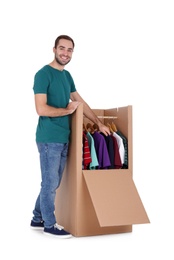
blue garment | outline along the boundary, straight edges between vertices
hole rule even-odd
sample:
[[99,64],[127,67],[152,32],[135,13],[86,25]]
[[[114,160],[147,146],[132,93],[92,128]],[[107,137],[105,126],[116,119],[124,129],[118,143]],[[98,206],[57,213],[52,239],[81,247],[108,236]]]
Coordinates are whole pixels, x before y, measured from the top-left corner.
[[89,133],[91,132],[87,132],[86,135],[87,136],[90,149],[92,161],[89,165],[89,169],[91,170],[96,169],[97,165],[98,167],[99,165],[96,152],[94,142],[94,140],[91,134]]
[[40,160],[42,179],[41,185],[41,189],[35,204],[35,207],[33,211],[34,216],[33,221],[37,222],[44,221],[44,227],[48,228],[52,227],[56,222],[55,213],[54,215],[55,207],[55,202],[56,190],[59,186],[61,181],[66,162],[68,149],[68,143],[65,144],[61,143],[37,143],[39,154],[40,152]]

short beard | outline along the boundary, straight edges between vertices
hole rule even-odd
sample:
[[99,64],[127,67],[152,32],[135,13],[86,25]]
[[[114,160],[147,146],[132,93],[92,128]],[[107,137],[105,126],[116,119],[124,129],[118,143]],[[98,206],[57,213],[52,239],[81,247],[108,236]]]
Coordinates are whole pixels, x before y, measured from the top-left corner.
[[58,64],[62,66],[63,66],[67,65],[70,61],[70,60],[65,63],[62,63],[55,55],[55,59]]

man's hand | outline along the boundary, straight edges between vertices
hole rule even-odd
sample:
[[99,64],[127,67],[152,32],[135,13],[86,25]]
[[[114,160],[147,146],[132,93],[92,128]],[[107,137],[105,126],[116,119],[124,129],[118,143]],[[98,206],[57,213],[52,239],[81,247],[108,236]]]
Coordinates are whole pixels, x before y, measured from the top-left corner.
[[101,132],[107,136],[111,134],[109,128],[103,124],[102,123],[98,125],[100,132]]
[[69,114],[72,114],[77,108],[81,102],[75,101],[71,101],[73,102],[70,102],[66,108],[69,112]]

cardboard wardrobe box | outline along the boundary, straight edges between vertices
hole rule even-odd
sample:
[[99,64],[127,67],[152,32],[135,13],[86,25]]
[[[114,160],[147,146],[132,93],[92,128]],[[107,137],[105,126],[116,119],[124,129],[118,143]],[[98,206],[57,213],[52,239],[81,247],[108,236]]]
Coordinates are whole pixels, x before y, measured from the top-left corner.
[[128,232],[132,232],[132,224],[139,224],[148,223],[150,222],[133,180],[132,149],[132,106],[109,109],[93,109],[94,113],[102,120],[104,124],[114,122],[118,130],[127,138],[128,146],[128,169],[86,170],[82,170],[82,141],[83,123],[91,122],[83,116],[83,105],[80,105],[76,111],[72,116],[71,121],[71,127],[72,129],[70,143],[68,158],[60,187],[57,190],[55,204],[55,214],[58,223],[64,226],[65,230],[69,231],[74,237],[122,233]]

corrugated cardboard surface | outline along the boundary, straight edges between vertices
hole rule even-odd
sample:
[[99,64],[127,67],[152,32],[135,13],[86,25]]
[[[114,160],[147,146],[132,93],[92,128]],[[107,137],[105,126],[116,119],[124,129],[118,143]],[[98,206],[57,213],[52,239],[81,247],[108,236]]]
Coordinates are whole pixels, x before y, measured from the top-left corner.
[[113,170],[105,171],[107,170],[98,171],[93,172],[85,171],[83,172],[90,196],[94,206],[95,211],[101,227],[106,226],[112,226],[127,225],[136,224],[149,223],[149,220],[134,183],[130,174],[121,172],[122,173],[118,173]]
[[148,223],[149,220],[142,203],[132,178],[132,108],[129,106],[117,109],[100,110],[93,110],[98,115],[115,115],[119,117],[115,122],[124,135],[128,138],[128,142],[129,164],[128,169],[112,170],[82,170],[82,129],[83,122],[86,122],[83,116],[83,105],[80,105],[77,110],[72,116],[72,130],[68,160],[61,184],[57,191],[55,205],[55,211],[57,222],[65,227],[65,229],[75,236],[89,236],[103,234],[111,234],[115,233],[132,232],[132,224]]

